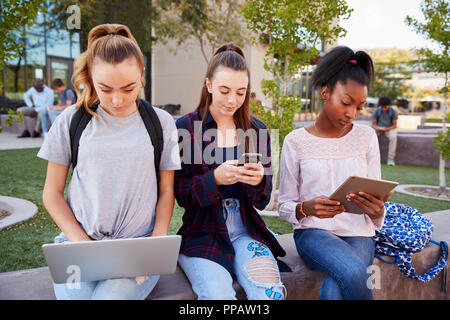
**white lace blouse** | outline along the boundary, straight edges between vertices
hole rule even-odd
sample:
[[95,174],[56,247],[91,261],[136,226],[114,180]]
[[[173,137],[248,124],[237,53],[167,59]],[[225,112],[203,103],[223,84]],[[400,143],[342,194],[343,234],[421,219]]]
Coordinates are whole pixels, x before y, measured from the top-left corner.
[[286,136],[282,149],[280,173],[280,185],[278,201],[278,210],[281,218],[292,223],[295,229],[316,228],[326,230],[340,236],[373,236],[376,229],[381,228],[384,220],[384,216],[373,221],[367,214],[360,215],[344,212],[332,218],[321,219],[316,217],[307,217],[297,220],[295,214],[295,207],[299,202],[312,199],[322,195],[329,196],[351,175],[355,175],[381,179],[381,171],[378,141],[375,131],[370,127],[363,125],[353,124],[351,131],[341,138],[323,138],[312,135],[303,128],[297,129]]

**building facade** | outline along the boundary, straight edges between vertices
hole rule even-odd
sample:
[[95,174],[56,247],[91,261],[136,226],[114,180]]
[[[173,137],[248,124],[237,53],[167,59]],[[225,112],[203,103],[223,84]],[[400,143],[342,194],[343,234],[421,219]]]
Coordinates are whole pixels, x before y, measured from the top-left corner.
[[80,53],[80,46],[79,35],[76,33],[71,34],[66,30],[57,30],[46,28],[45,23],[48,18],[46,13],[39,13],[35,24],[30,28],[25,28],[26,36],[22,39],[25,50],[19,53],[18,57],[6,62],[2,70],[0,70],[0,95],[12,99],[22,99],[24,94],[33,83],[36,78],[42,78],[49,87],[53,79],[58,78],[62,79],[68,87],[72,87],[70,79],[73,73],[73,61]]
[[[46,13],[41,13],[37,18],[35,25],[27,30],[26,36],[22,39],[25,49],[17,58],[7,62],[0,72],[0,95],[10,99],[22,99],[24,92],[30,88],[36,78],[42,78],[49,87],[53,79],[61,78],[68,87],[72,87],[71,78],[73,74],[73,60],[80,55],[80,39],[78,33],[71,33],[67,30],[52,30],[45,26],[45,22],[49,18]],[[198,44],[193,40],[174,50],[175,44],[170,42],[166,45],[158,44],[153,47],[151,59],[151,87],[151,97],[148,97],[154,105],[181,105],[179,114],[183,115],[195,109],[199,100],[207,65],[202,55]],[[264,96],[261,86],[262,79],[272,79],[273,75],[264,69],[264,60],[266,49],[264,45],[249,45],[243,48],[251,75],[251,91],[256,93],[257,99],[261,100],[266,107],[272,108],[272,101]],[[320,108],[320,102],[312,89],[310,79],[315,66],[308,66],[299,72],[296,83],[288,89],[288,94],[298,96],[302,99],[303,105],[302,112],[317,112]],[[330,49],[322,47],[323,52]]]

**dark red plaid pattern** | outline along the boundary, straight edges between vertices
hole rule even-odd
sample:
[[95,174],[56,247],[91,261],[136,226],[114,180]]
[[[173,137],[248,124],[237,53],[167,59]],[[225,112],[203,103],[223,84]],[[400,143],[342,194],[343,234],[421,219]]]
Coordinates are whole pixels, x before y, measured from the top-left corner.
[[[182,160],[181,170],[175,171],[175,196],[178,204],[185,209],[182,226],[178,232],[182,237],[182,241],[180,253],[193,257],[202,257],[218,263],[233,273],[234,250],[229,237],[223,214],[222,201],[223,186],[216,186],[213,173],[218,165],[202,159],[202,154],[211,143],[215,143],[214,139],[202,138],[203,133],[209,129],[217,129],[217,125],[209,112],[205,115],[205,120],[201,123],[204,108],[188,114],[178,119],[176,123],[179,134],[180,155]],[[264,144],[260,147],[260,139],[258,135],[255,151],[263,154],[262,163],[267,173],[260,185],[256,187],[242,183],[240,201],[241,217],[249,235],[254,239],[263,243],[269,247],[275,257],[284,256],[285,252],[267,227],[255,208],[262,210],[269,202],[272,189],[272,181],[270,155],[270,136],[267,130],[267,136]],[[258,132],[267,127],[260,121],[252,116],[252,127]]]

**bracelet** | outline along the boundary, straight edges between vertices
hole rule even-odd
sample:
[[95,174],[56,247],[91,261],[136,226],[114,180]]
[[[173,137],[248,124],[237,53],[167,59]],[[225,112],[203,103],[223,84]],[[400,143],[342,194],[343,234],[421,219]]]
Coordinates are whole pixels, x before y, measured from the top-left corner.
[[308,217],[310,216],[306,214],[303,209],[303,205],[304,201],[300,202],[302,203],[297,204],[296,210],[297,208],[298,213],[301,213],[304,217]]

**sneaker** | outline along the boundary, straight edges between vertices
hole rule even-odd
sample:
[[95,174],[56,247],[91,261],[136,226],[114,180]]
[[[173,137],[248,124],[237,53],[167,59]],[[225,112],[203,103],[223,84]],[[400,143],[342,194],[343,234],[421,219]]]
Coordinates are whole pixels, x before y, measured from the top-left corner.
[[395,166],[395,163],[393,159],[388,159],[387,164],[389,166]]
[[27,130],[26,130],[22,132],[23,133],[16,138],[24,138],[29,137],[31,136],[29,131]]

